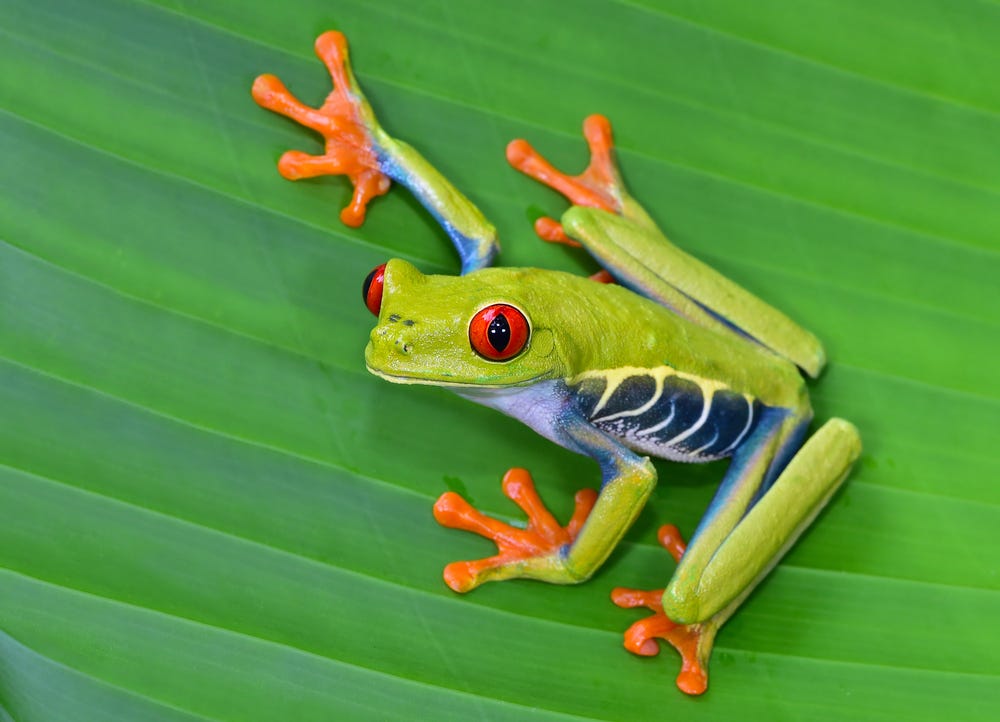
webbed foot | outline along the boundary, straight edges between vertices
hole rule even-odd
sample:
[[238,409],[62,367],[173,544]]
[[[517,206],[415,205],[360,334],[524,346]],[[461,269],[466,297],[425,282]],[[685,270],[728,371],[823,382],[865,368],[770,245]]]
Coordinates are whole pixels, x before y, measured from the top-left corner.
[[316,156],[296,151],[288,151],[279,159],[278,168],[282,176],[290,180],[328,175],[346,175],[355,187],[351,203],[341,211],[340,218],[347,226],[356,227],[363,223],[368,203],[374,198],[387,192],[391,184],[390,178],[383,171],[373,132],[379,127],[354,77],[350,65],[346,38],[340,32],[330,31],[318,36],[315,45],[316,53],[329,70],[334,88],[320,108],[316,109],[302,104],[274,75],[261,75],[254,82],[252,92],[254,100],[263,107],[290,118],[322,135],[326,143],[325,154]]
[[[685,625],[674,622],[664,613],[662,605],[663,590],[644,591],[618,587],[611,592],[612,601],[618,606],[624,608],[645,607],[655,613],[634,623],[624,634],[624,645],[629,651],[642,656],[653,656],[659,653],[659,646],[655,639],[663,639],[671,644],[682,657],[682,667],[676,681],[679,690],[691,695],[701,695],[707,688],[707,663],[716,629],[711,623]],[[685,545],[676,526],[665,525],[657,532],[660,542],[678,562],[685,551]]]
[[[509,163],[518,170],[561,193],[575,205],[597,208],[614,213],[621,213],[625,206],[627,195],[612,154],[613,145],[610,121],[603,116],[595,114],[586,118],[582,128],[592,156],[587,167],[580,175],[569,176],[557,170],[526,141],[521,139],[515,140],[508,145],[506,154]],[[575,246],[581,245],[567,236],[558,221],[548,217],[541,217],[535,223],[535,231],[543,240]]]
[[590,489],[580,490],[575,497],[575,508],[571,519],[565,527],[560,526],[539,497],[530,474],[524,469],[512,468],[504,476],[502,484],[503,493],[520,507],[528,516],[528,523],[524,529],[509,525],[482,514],[454,492],[444,493],[434,505],[434,517],[443,526],[472,532],[496,542],[499,554],[481,560],[454,562],[444,568],[444,580],[455,592],[466,592],[485,582],[518,577],[529,577],[557,583],[568,583],[576,580],[567,577],[561,552],[574,541],[596,501],[597,493]]

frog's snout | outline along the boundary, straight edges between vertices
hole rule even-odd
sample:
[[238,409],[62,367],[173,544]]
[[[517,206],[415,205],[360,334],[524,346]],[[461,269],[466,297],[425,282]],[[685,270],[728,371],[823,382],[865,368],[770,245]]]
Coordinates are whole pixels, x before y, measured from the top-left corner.
[[400,318],[395,315],[389,317],[389,324],[380,324],[373,329],[370,335],[371,344],[383,354],[393,352],[404,355],[409,355],[413,349],[414,345],[413,334],[408,331],[415,323],[414,321]]
[[371,372],[393,381],[412,378],[421,362],[419,355],[414,355],[415,351],[425,347],[418,339],[414,329],[402,323],[402,319],[397,322],[388,322],[384,320],[371,331],[365,354],[366,365]]

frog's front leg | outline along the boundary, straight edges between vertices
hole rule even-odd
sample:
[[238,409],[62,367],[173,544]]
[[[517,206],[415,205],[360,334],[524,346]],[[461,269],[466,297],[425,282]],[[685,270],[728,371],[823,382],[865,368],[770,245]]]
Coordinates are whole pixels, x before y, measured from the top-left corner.
[[559,526],[536,493],[530,476],[523,469],[511,469],[504,478],[504,493],[526,512],[530,523],[523,530],[483,515],[453,492],[443,494],[435,505],[435,518],[444,526],[473,532],[496,542],[499,554],[485,559],[448,564],[444,573],[445,582],[455,591],[466,592],[485,582],[516,578],[529,578],[559,584],[572,584],[587,580],[607,558],[643,508],[656,482],[656,473],[650,461],[637,455],[581,419],[563,420],[560,442],[569,448],[591,456],[601,464],[603,482],[599,496],[589,489],[578,492],[573,517],[565,528]]
[[[646,606],[657,613],[633,626],[626,634],[626,647],[639,655],[655,654],[652,637],[661,637],[675,646],[685,660],[677,685],[688,694],[700,694],[707,687],[707,665],[716,632],[801,535],[845,479],[862,448],[856,427],[841,419],[831,419],[796,451],[809,415],[769,408],[757,429],[738,450],[720,488],[680,560],[667,589],[655,592],[616,589],[612,599],[620,606]],[[673,543],[676,552],[679,536]]]
[[289,118],[321,134],[326,142],[325,154],[315,156],[288,150],[279,161],[279,172],[289,180],[328,175],[347,175],[355,188],[352,201],[341,213],[342,222],[353,227],[362,225],[370,200],[389,191],[390,179],[407,187],[445,229],[460,255],[463,273],[489,265],[499,249],[495,230],[478,209],[412,147],[391,137],[379,124],[351,69],[346,38],[341,32],[329,31],[318,37],[315,44],[316,53],[329,69],[334,88],[320,108],[308,107],[295,98],[274,75],[262,75],[255,80],[251,94],[259,105]]

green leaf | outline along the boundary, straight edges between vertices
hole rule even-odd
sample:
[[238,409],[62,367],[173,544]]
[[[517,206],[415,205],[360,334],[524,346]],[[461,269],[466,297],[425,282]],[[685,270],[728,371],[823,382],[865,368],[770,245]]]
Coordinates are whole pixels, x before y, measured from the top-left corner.
[[[997,431],[1000,426],[998,279],[1000,275],[1000,5],[986,0],[757,0],[453,3],[300,0],[295,3],[6,0],[0,39],[0,694],[0,720],[62,720],[675,719],[995,719],[1000,709]],[[513,518],[498,481],[509,465],[528,466],[563,519],[577,487],[596,484],[597,468],[508,419],[436,389],[393,387],[365,373],[361,354],[372,323],[359,298],[360,279],[386,257],[404,256],[426,270],[454,273],[459,265],[444,234],[400,189],[375,202],[362,230],[346,229],[336,216],[351,192],[343,178],[287,183],[273,165],[288,147],[315,153],[319,139],[251,103],[252,77],[271,71],[306,101],[320,101],[329,80],[310,50],[313,37],[330,27],[347,33],[360,79],[388,130],[418,147],[500,227],[506,263],[591,272],[589,260],[534,240],[527,218],[561,211],[562,201],[505,166],[503,146],[525,136],[561,166],[583,166],[580,120],[596,110],[612,117],[628,184],[678,243],[795,317],[824,340],[833,363],[812,391],[818,420],[841,415],[861,427],[866,453],[842,494],[719,635],[709,693],[694,701],[675,691],[676,658],[636,659],[622,650],[620,633],[638,616],[611,606],[612,586],[660,587],[673,567],[652,534],[666,520],[692,531],[725,467],[660,464],[661,487],[620,550],[590,584],[570,589],[515,581],[456,596],[439,579],[445,562],[489,554],[489,543],[436,526],[429,509],[438,493],[458,487],[488,512]]]

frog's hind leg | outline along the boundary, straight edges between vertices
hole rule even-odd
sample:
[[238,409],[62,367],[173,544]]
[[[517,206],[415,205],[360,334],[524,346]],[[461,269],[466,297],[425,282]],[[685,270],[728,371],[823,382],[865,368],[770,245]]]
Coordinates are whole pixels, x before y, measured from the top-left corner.
[[[727,475],[664,594],[664,609],[672,619],[686,623],[702,622],[722,614],[726,618],[797,540],[844,481],[861,451],[861,440],[856,428],[846,420],[836,418],[830,420],[805,442],[782,468],[783,458],[790,455],[778,442],[769,472],[756,490]],[[760,457],[751,448],[746,467],[752,469]],[[794,435],[799,429],[785,425],[782,430]]]
[[[801,418],[772,416],[769,424],[763,424],[754,443],[739,452],[717,494],[683,555],[671,580],[661,596],[657,615],[638,629],[630,649],[640,654],[649,654],[651,637],[663,637],[676,646],[674,637],[693,635],[694,652],[680,648],[687,669],[693,659],[705,674],[715,634],[806,529],[843,482],[861,451],[861,440],[855,427],[842,419],[830,419],[782,466],[805,422]],[[678,677],[678,685],[687,693],[700,693],[686,688]],[[629,599],[620,593],[615,603]]]
[[618,282],[699,325],[730,335],[738,342],[754,341],[796,364],[815,378],[825,364],[825,353],[817,338],[782,313],[671,243],[636,200],[628,194],[613,158],[610,123],[602,116],[591,116],[585,121],[584,131],[591,153],[591,162],[582,174],[572,177],[557,171],[524,140],[514,140],[508,147],[507,158],[514,167],[566,196],[574,205],[562,215],[561,223],[549,218],[539,218],[534,227],[543,240],[582,245]]
[[506,153],[508,162],[515,168],[538,181],[558,191],[576,205],[598,208],[612,212],[621,212],[623,185],[612,155],[613,146],[610,123],[606,117],[595,114],[586,118],[583,125],[584,135],[590,149],[591,159],[586,169],[578,175],[570,176],[556,169],[525,140],[517,139],[509,142]]
[[539,217],[534,224],[535,232],[542,240],[574,247],[584,247],[603,268],[590,278],[603,282],[618,282],[698,324],[728,334],[733,330],[689,296],[663,280],[655,267],[657,255],[676,251],[638,202],[628,194],[615,160],[611,126],[607,118],[594,114],[585,119],[583,129],[590,153],[590,162],[581,174],[571,176],[558,170],[524,139],[510,141],[506,153],[508,161],[514,168],[565,196],[573,205],[562,217],[562,223],[550,217]]

